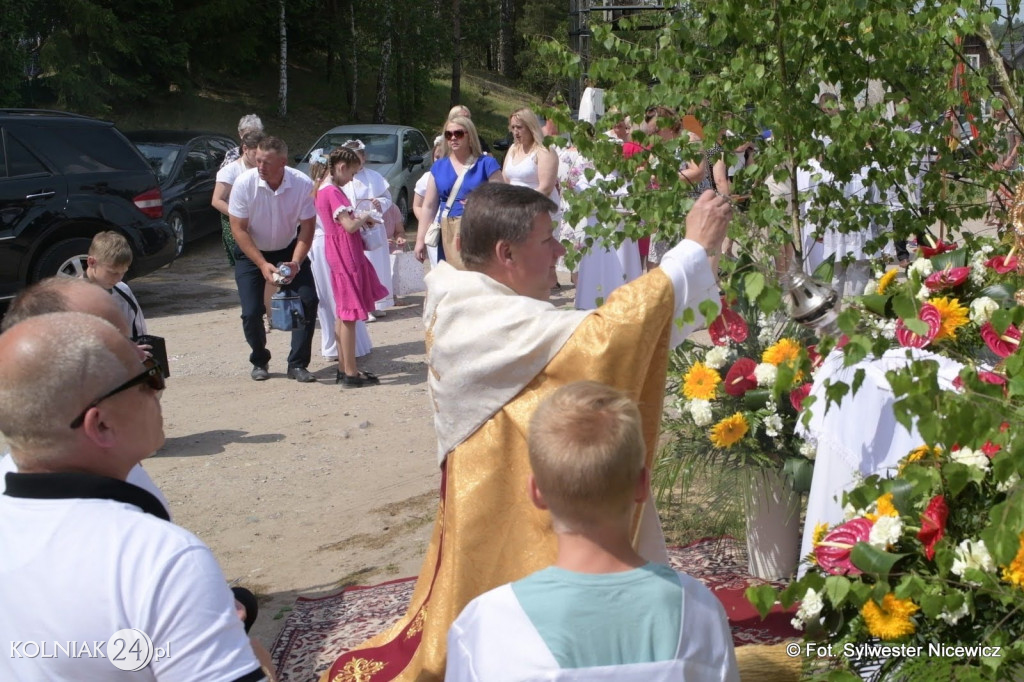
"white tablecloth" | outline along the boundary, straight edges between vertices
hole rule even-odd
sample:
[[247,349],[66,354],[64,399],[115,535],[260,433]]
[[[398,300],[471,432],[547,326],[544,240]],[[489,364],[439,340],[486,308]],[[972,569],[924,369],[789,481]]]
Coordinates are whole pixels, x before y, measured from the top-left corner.
[[[880,358],[869,358],[849,367],[844,367],[842,351],[835,351],[827,357],[817,373],[811,394],[816,397],[806,435],[817,442],[817,453],[809,497],[801,550],[802,557],[811,552],[813,530],[816,524],[826,522],[831,526],[843,520],[842,493],[853,488],[859,480],[870,475],[894,469],[911,450],[924,443],[916,428],[909,432],[896,421],[893,409],[895,398],[885,377],[887,371],[903,367],[915,360],[935,360],[940,364],[939,383],[944,389],[950,389],[962,366],[958,363],[925,350],[911,349],[897,349],[888,351]],[[825,381],[846,383],[852,387],[855,375],[860,368],[865,372],[864,381],[855,394],[848,393],[839,404],[832,403],[826,410]]]

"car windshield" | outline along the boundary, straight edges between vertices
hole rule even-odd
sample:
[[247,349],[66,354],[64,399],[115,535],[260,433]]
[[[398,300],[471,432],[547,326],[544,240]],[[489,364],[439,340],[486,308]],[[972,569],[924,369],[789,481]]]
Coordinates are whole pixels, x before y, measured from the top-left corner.
[[178,144],[162,143],[147,143],[135,142],[135,144],[156,174],[159,182],[163,182],[170,174],[183,146]]
[[[396,134],[372,133],[361,133],[357,131],[334,133],[327,133],[313,145],[313,149],[322,149],[324,156],[351,139],[357,139],[363,142],[365,146],[366,160],[368,164],[392,164],[396,162],[398,150],[398,139]],[[307,154],[303,162],[309,163],[309,155]]]

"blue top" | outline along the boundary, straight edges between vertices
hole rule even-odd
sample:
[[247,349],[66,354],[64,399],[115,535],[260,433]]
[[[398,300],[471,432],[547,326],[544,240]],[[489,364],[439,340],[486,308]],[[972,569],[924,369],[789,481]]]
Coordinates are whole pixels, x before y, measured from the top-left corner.
[[[497,161],[491,155],[483,155],[477,159],[473,166],[468,169],[458,194],[447,217],[453,218],[460,217],[463,213],[465,199],[473,189],[487,182],[490,176],[501,169]],[[457,178],[457,174],[448,157],[444,157],[433,164],[430,171],[432,173],[439,198],[439,211],[443,215],[449,196]]]
[[674,659],[679,645],[682,616],[682,587],[675,571],[664,565],[649,563],[637,569],[609,574],[586,574],[549,567],[511,584],[516,598],[561,668],[574,668],[654,662]]

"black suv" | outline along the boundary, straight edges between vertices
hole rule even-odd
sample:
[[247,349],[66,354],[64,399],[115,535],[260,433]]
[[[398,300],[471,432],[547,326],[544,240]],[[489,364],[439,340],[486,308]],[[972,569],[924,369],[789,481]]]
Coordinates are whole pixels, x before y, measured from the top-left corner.
[[111,123],[79,115],[53,111],[0,109],[0,302],[13,297],[24,285],[58,273],[76,275],[84,271],[85,256],[93,236],[102,230],[116,230],[126,237],[133,251],[133,261],[128,277],[146,274],[174,260],[175,242],[171,228],[163,218],[162,194],[156,176],[142,155]]

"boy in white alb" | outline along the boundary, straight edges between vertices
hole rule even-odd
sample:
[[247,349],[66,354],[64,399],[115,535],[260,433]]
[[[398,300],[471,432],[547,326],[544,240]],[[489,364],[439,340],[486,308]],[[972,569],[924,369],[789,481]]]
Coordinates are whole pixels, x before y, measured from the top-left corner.
[[558,542],[556,565],[485,593],[468,604],[449,630],[446,680],[453,682],[536,680],[739,681],[729,624],[721,604],[703,584],[664,565],[647,562],[632,549],[630,524],[634,505],[649,496],[649,472],[643,465],[645,448],[637,405],[621,391],[590,381],[570,384],[555,392],[537,408],[529,426],[530,496],[536,507],[549,510]]

